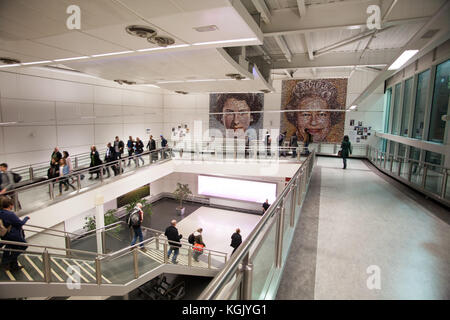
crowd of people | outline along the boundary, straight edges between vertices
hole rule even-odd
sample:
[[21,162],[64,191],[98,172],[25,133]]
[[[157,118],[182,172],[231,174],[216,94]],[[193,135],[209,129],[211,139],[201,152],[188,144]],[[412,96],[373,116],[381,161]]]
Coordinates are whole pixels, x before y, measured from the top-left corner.
[[[142,251],[147,251],[143,243],[144,239],[142,229],[141,227],[143,222],[144,216],[141,203],[137,203],[134,209],[129,213],[127,221],[129,227],[133,229],[134,236],[131,243],[131,247],[139,243],[139,246]],[[176,228],[177,222],[176,220],[172,220],[170,226],[167,227],[164,234],[168,240],[169,248],[167,254],[167,260],[172,256],[171,262],[174,264],[178,264],[177,258],[179,254],[179,250],[182,246],[181,240],[183,237]],[[193,258],[196,262],[199,262],[199,258],[203,252],[206,246],[202,235],[203,229],[199,228],[188,237],[188,243],[192,246]],[[240,230],[239,227],[231,237],[231,242],[230,246],[234,249],[232,253],[233,254],[242,242],[242,238],[240,234]]]
[[[102,160],[96,146],[91,146],[90,153],[90,163],[89,167],[92,168],[89,172],[90,176],[88,180],[99,179],[101,168],[93,168],[105,164],[104,173],[108,179],[111,175],[111,169],[115,176],[120,174],[120,167],[116,161],[123,158],[126,150],[129,163],[125,164],[126,160],[123,160],[124,165],[131,166],[131,159],[134,160],[135,166],[139,166],[140,163],[145,164],[144,160],[141,155],[145,150],[144,142],[138,137],[135,139],[130,135],[126,145],[117,135],[113,142],[107,142],[104,159]],[[55,147],[50,159],[50,166],[47,172],[48,179],[58,178],[56,182],[59,182],[59,195],[62,195],[62,189],[64,186],[64,191],[68,191],[69,187],[75,190],[76,189],[73,184],[73,180],[69,179],[67,176],[73,173],[74,169],[73,164],[68,151],[61,153],[58,147]],[[156,142],[151,134],[145,149],[149,151],[156,150]],[[167,140],[160,134],[162,148],[167,147]],[[158,160],[158,153],[152,153],[150,162],[154,162]],[[136,158],[130,158],[135,154]]]

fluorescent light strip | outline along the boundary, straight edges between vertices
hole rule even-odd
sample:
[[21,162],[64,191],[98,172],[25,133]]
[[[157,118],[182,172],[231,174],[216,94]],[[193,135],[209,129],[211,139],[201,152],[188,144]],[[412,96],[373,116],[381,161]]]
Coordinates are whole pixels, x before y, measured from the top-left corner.
[[191,45],[187,44],[179,44],[181,45],[176,45],[164,47],[157,47],[145,49],[140,49],[136,51],[140,52],[145,52],[150,51],[163,50],[167,49],[176,48],[188,47]]
[[218,81],[215,79],[194,79],[190,80],[186,80],[185,82],[205,82]]
[[2,122],[1,124],[0,122],[0,126],[12,124],[17,124],[17,122]]
[[400,68],[417,53],[420,50],[405,50],[394,62],[388,69],[389,70],[396,70]]
[[11,67],[19,66],[22,64],[9,64],[7,65],[0,65],[0,68],[4,68]]
[[66,61],[77,60],[90,58],[87,56],[82,56],[80,57],[67,58],[61,59],[56,59],[52,61],[58,62],[62,61]]
[[130,53],[135,52],[133,51],[124,51],[120,52],[115,52],[111,53],[101,54],[92,55],[91,57],[100,57],[107,56],[118,55]]
[[180,81],[161,81],[156,83],[159,84],[163,84],[178,83],[182,83],[186,81],[182,81],[182,80]]
[[161,88],[159,86],[152,84],[140,84],[140,86],[145,86],[150,87]]
[[348,109],[352,110],[356,109],[357,106],[355,105],[352,106]]
[[48,61],[40,61],[32,62],[22,63],[22,65],[31,65],[45,63],[49,63],[53,61],[50,60],[46,60]]
[[227,40],[217,41],[205,42],[195,43],[192,45],[198,46],[202,45],[217,44],[222,44],[229,43],[240,42],[255,41],[259,39],[255,38],[243,38],[241,39]]

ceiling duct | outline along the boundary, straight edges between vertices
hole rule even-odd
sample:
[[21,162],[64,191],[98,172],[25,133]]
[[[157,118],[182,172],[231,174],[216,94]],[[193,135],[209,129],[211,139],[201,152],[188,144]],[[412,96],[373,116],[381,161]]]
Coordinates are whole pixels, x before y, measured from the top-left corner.
[[240,74],[232,73],[231,74],[227,74],[224,76],[235,79],[236,80],[241,80],[246,78]]
[[11,58],[1,57],[0,58],[0,62],[2,62],[2,63],[7,65],[14,64],[20,64],[21,62],[19,60]]
[[136,82],[132,81],[118,79],[113,81],[121,85],[123,84],[132,85],[136,84]]
[[148,42],[155,44],[161,47],[164,47],[175,44],[175,40],[169,37],[159,36],[152,36],[154,37],[147,38]]
[[157,34],[156,30],[153,29],[145,26],[135,25],[131,25],[127,27],[126,26],[126,31],[131,35],[136,36],[142,38],[147,38],[155,37]]

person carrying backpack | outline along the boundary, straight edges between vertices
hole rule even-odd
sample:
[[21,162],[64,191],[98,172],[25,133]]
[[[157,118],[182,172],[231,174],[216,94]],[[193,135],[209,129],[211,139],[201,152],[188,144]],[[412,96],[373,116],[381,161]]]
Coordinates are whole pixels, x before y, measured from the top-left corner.
[[128,218],[128,224],[131,229],[132,226],[134,233],[134,237],[131,243],[131,247],[135,245],[138,237],[139,237],[140,246],[142,251],[146,251],[146,249],[142,243],[144,241],[142,232],[141,225],[143,221],[143,214],[142,205],[141,203],[137,203],[135,207],[131,212]]
[[206,246],[202,238],[202,228],[200,228],[193,234],[194,238],[193,251],[193,256],[195,261],[199,262],[199,257],[203,252],[203,248]]
[[[8,166],[6,163],[2,163],[1,165],[0,163],[0,195],[3,195],[11,197],[13,201],[14,204],[15,202],[15,197],[18,196],[13,193],[15,192],[9,192],[15,188],[15,184],[21,181],[22,177],[18,174],[10,171],[8,171]],[[19,208],[15,208],[17,209],[21,209],[21,206],[19,201],[17,201]]]

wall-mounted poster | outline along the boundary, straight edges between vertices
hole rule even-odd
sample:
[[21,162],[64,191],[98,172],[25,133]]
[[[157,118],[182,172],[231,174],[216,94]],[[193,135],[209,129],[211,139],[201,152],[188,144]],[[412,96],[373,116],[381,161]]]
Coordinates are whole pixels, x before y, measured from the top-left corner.
[[322,79],[318,80],[284,80],[282,83],[282,89],[281,110],[293,110],[290,112],[283,112],[281,117],[280,132],[287,131],[287,137],[290,138],[293,134],[297,134],[300,141],[304,141],[306,136],[305,130],[307,129],[311,135],[313,142],[329,142],[338,143],[342,141],[344,133],[345,108],[347,88],[347,79]]
[[250,140],[257,139],[260,129],[263,129],[263,117],[264,93],[222,93],[220,94],[210,94],[210,117],[209,122],[210,136],[218,137],[218,129],[223,137],[234,138],[244,138],[249,135]]

